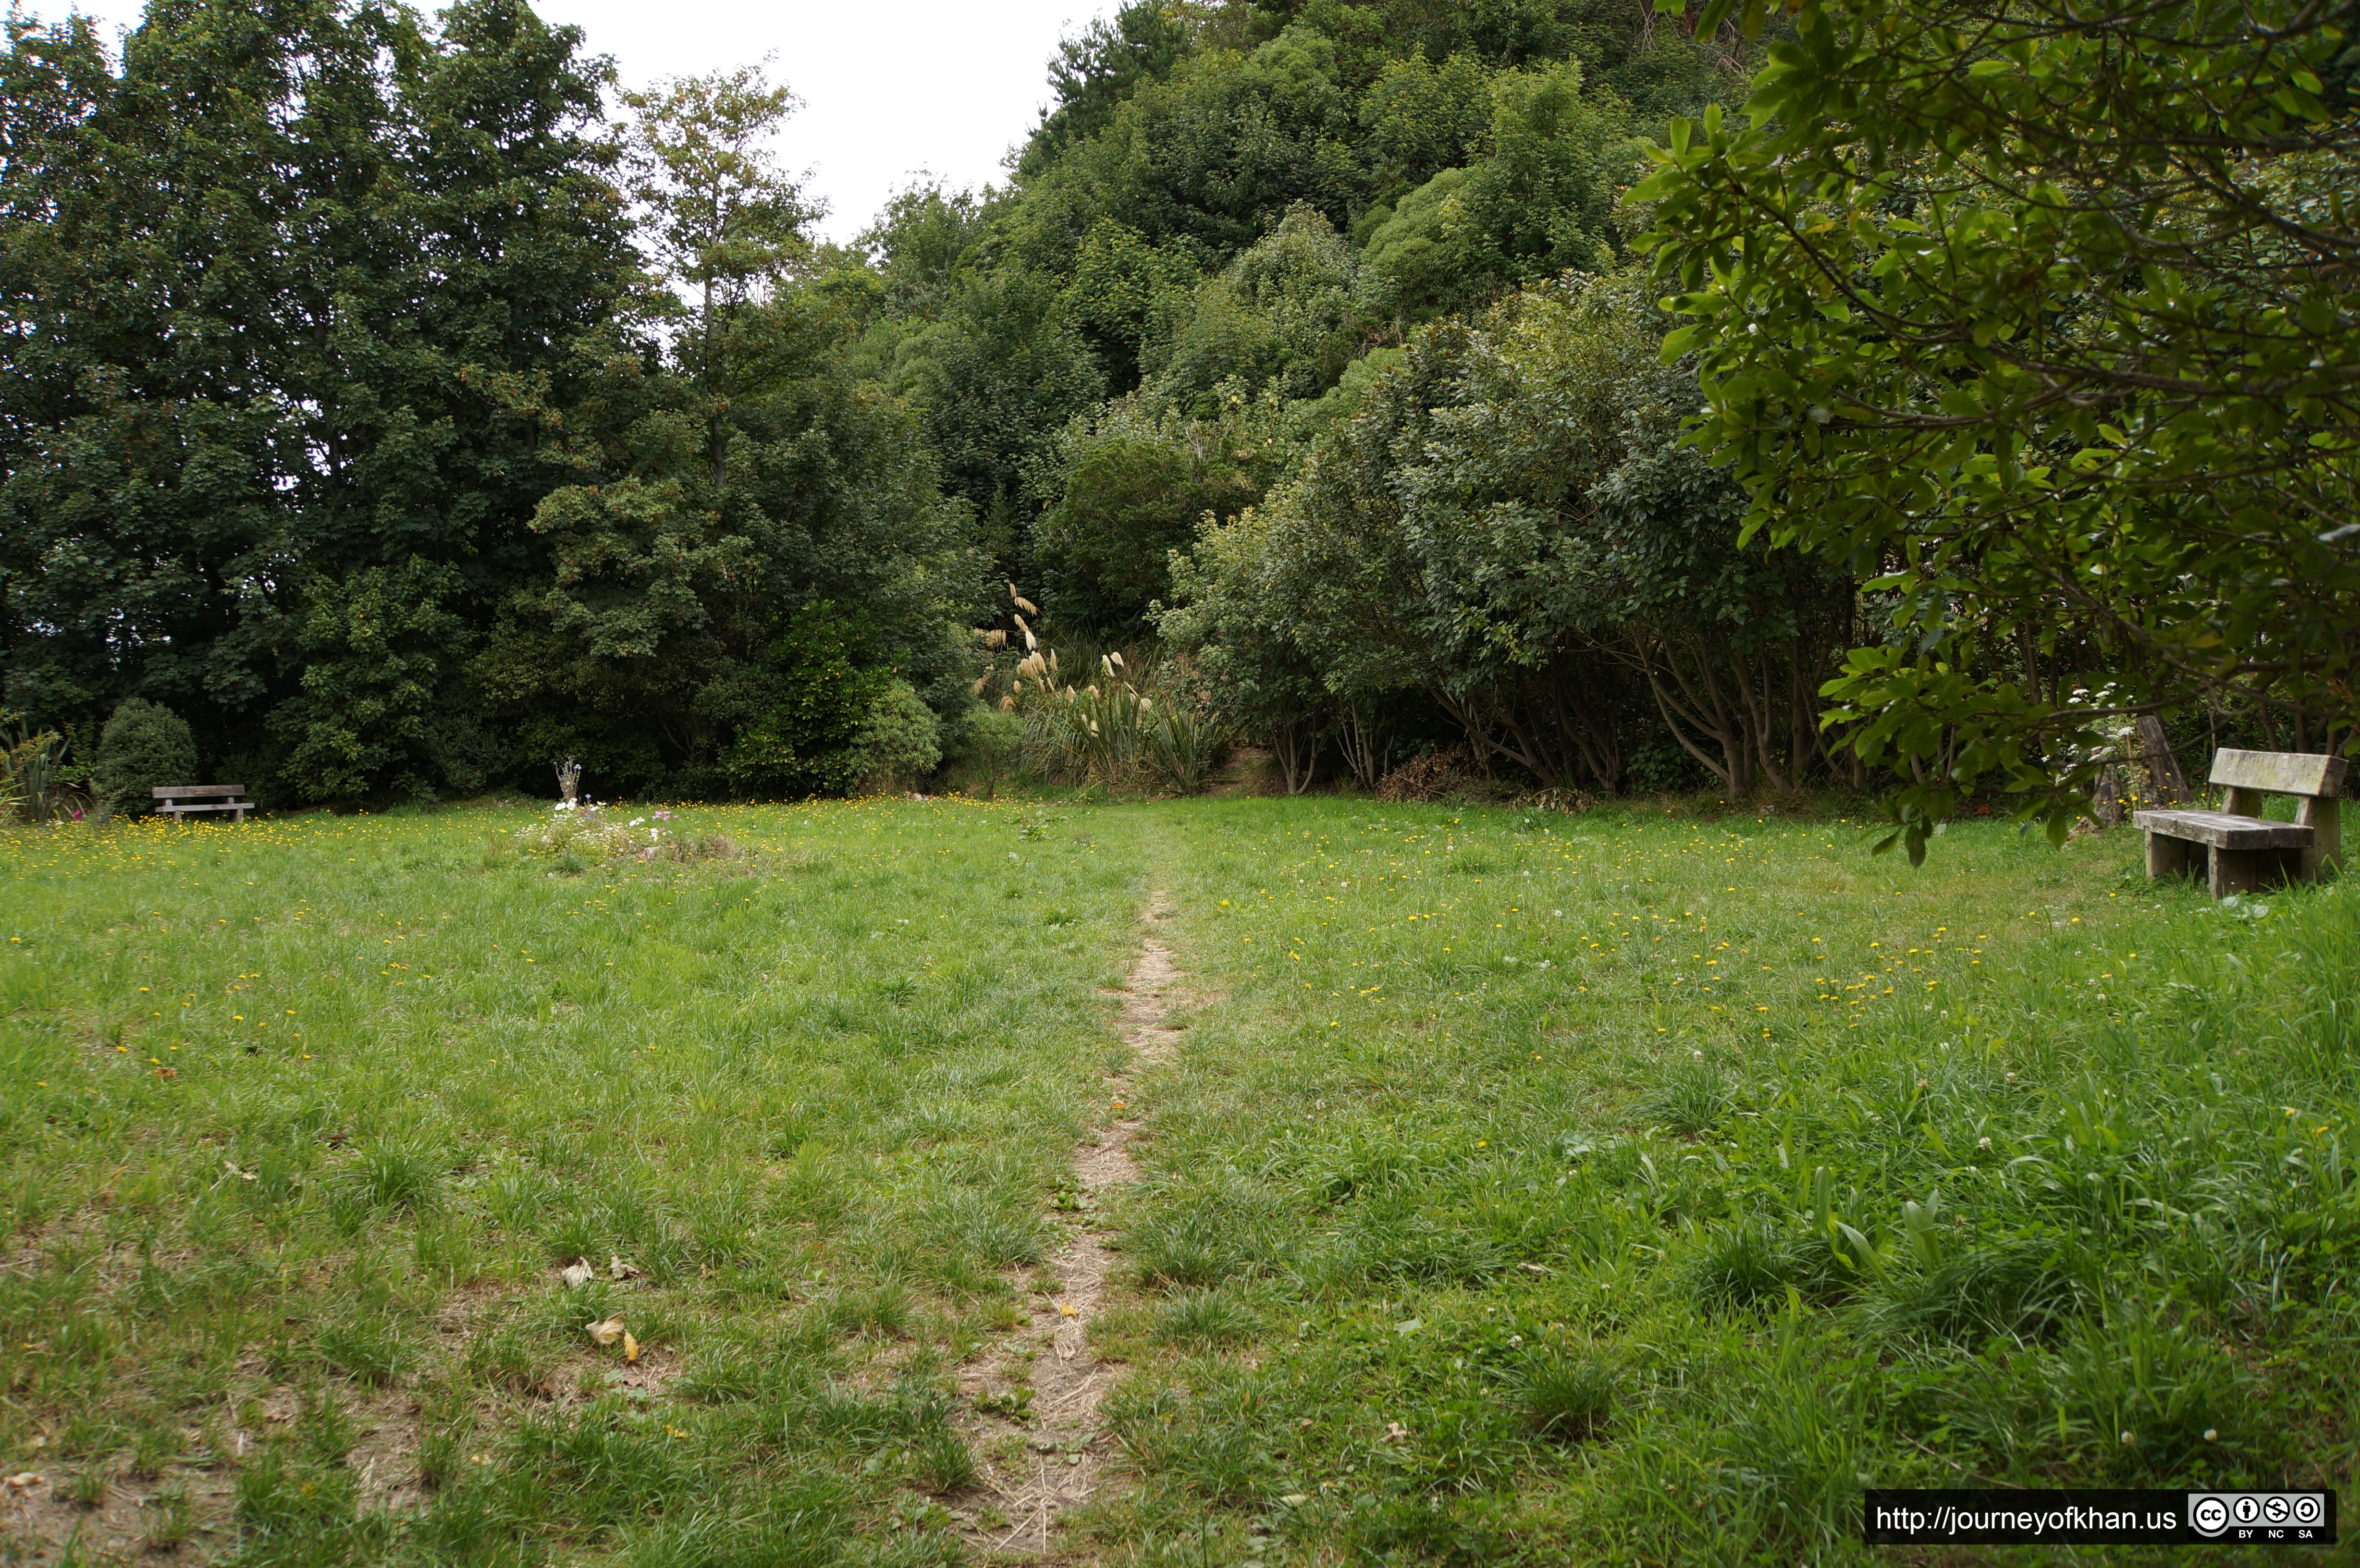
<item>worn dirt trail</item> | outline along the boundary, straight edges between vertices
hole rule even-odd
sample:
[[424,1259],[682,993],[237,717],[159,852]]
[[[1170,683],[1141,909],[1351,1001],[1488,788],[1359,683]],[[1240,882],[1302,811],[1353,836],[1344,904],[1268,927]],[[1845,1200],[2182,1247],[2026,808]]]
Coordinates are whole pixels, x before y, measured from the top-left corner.
[[[1098,1409],[1119,1371],[1097,1359],[1087,1343],[1087,1328],[1105,1301],[1114,1260],[1104,1241],[1106,1199],[1140,1177],[1129,1148],[1142,1126],[1131,1110],[1132,1073],[1167,1061],[1180,1030],[1171,1017],[1187,999],[1180,988],[1184,977],[1155,932],[1169,912],[1160,891],[1151,897],[1144,918],[1146,931],[1122,992],[1117,1030],[1133,1051],[1131,1072],[1107,1075],[1104,1093],[1123,1113],[1076,1152],[1072,1169],[1084,1198],[1074,1228],[1046,1268],[1057,1288],[1031,1297],[1032,1321],[1015,1331],[965,1389],[995,1411],[977,1424],[978,1463],[1002,1526],[970,1530],[969,1538],[991,1552],[1050,1554],[1056,1550],[1058,1516],[1091,1498],[1109,1454]],[[1007,1413],[1028,1391],[1030,1421],[1022,1424]]]

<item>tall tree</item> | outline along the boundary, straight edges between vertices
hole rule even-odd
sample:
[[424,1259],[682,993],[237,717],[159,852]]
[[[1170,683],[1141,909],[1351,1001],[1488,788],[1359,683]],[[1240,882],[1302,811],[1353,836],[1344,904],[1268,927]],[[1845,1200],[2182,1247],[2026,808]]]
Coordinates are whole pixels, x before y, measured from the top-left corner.
[[701,393],[713,486],[727,483],[727,410],[774,370],[778,345],[772,321],[757,310],[811,250],[803,227],[817,213],[803,201],[797,181],[777,168],[772,140],[799,103],[786,85],[769,83],[760,66],[672,81],[653,91],[624,95],[638,115],[629,142],[631,192],[647,212],[643,227],[657,271],[686,292],[666,312],[676,331],[675,356]]
[[940,703],[963,691],[952,627],[975,600],[982,566],[968,551],[965,510],[941,495],[936,466],[906,405],[846,370],[845,343],[862,321],[838,278],[820,275],[803,229],[813,213],[771,157],[770,138],[794,100],[752,68],[637,93],[628,154],[655,284],[641,299],[650,321],[670,330],[661,352],[614,358],[595,398],[567,415],[581,439],[576,469],[541,496],[530,526],[548,552],[543,571],[513,578],[498,628],[472,669],[505,724],[543,754],[579,757],[600,789],[665,788],[681,792],[836,787],[849,775],[817,756],[840,751],[872,702],[908,710],[921,690]]
[[[421,562],[458,617],[442,651],[463,648],[493,586],[537,554],[525,524],[550,475],[548,430],[519,405],[558,406],[577,376],[578,340],[607,320],[630,262],[597,119],[599,76],[577,60],[578,33],[545,27],[515,0],[469,0],[427,33],[409,11],[347,0],[277,0],[259,5],[172,0],[154,5],[114,69],[87,25],[9,25],[0,169],[0,506],[9,701],[55,722],[95,717],[135,692],[164,700],[192,719],[207,753],[260,746],[256,721],[290,696],[278,728],[300,753],[314,723],[340,728],[333,692],[372,689],[364,670],[299,687],[304,596],[357,572]],[[323,657],[382,658],[366,636]]]

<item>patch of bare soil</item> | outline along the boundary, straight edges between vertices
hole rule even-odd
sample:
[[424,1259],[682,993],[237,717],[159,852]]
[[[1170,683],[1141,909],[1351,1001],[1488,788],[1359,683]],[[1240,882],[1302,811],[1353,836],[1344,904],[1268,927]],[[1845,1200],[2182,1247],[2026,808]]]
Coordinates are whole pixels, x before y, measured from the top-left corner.
[[[38,1435],[29,1466],[0,1475],[0,1563],[202,1563],[229,1550],[236,1471],[273,1438],[301,1420],[304,1405],[298,1388],[268,1377],[263,1362],[249,1356],[220,1405],[191,1412],[180,1431],[180,1454],[160,1475],[139,1475],[123,1452],[93,1462],[49,1457],[51,1433]],[[370,1388],[339,1382],[331,1387],[356,1442],[344,1463],[355,1479],[358,1511],[411,1513],[425,1505],[427,1490],[416,1465],[422,1409],[414,1392],[402,1388]],[[477,1330],[512,1302],[511,1287],[487,1282],[461,1288],[444,1302],[433,1321],[439,1359],[456,1364]],[[585,1371],[608,1369],[616,1358],[582,1350],[570,1357],[535,1398],[576,1404]],[[614,1381],[657,1397],[677,1368],[677,1357],[662,1347],[652,1348]],[[178,1511],[168,1505],[176,1493],[184,1502]],[[240,1411],[259,1417],[245,1425]]]
[[[176,1552],[149,1551],[149,1518],[145,1506],[160,1483],[131,1477],[118,1462],[100,1465],[104,1483],[93,1499],[71,1495],[71,1478],[84,1468],[79,1465],[53,1463],[9,1475],[0,1492],[0,1556],[9,1563],[43,1563],[66,1562],[71,1552],[79,1563],[126,1563],[144,1556],[149,1561],[198,1561],[204,1550],[193,1542]],[[200,1519],[225,1519],[233,1483],[224,1472],[191,1474],[182,1480],[191,1514]]]
[[1264,795],[1283,792],[1284,788],[1274,759],[1267,750],[1249,746],[1238,746],[1232,752],[1229,761],[1209,783],[1206,792],[1210,796]]
[[1058,1517],[1090,1499],[1110,1454],[1098,1417],[1099,1403],[1119,1375],[1118,1366],[1099,1360],[1087,1343],[1088,1327],[1107,1300],[1115,1261],[1104,1240],[1106,1199],[1140,1178],[1129,1148],[1142,1127],[1131,1109],[1132,1073],[1167,1062],[1180,1030],[1172,1016],[1187,1002],[1180,974],[1154,931],[1168,914],[1159,892],[1146,910],[1147,931],[1120,996],[1118,1030],[1133,1051],[1131,1071],[1108,1075],[1104,1088],[1119,1116],[1076,1150],[1072,1170],[1084,1196],[1076,1225],[1046,1269],[1055,1288],[1031,1297],[1031,1318],[963,1380],[962,1390],[979,1413],[970,1428],[987,1495],[962,1500],[967,1539],[989,1554],[1060,1557]]
[[[180,1431],[182,1453],[161,1475],[138,1475],[124,1453],[84,1463],[58,1460],[5,1476],[0,1506],[0,1562],[34,1563],[200,1563],[220,1555],[229,1546],[236,1469],[275,1433],[300,1419],[304,1404],[297,1388],[261,1377],[258,1364],[243,1367],[240,1390]],[[409,1456],[415,1446],[416,1400],[406,1392],[386,1388],[346,1402],[344,1414],[359,1442],[346,1461],[357,1477],[363,1508],[415,1505],[418,1495]],[[237,1410],[260,1405],[258,1426],[239,1425]]]

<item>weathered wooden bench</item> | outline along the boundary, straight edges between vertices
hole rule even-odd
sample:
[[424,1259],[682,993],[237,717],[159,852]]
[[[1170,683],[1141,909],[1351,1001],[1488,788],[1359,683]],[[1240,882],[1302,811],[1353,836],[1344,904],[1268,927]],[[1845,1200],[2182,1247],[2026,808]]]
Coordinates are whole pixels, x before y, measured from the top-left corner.
[[[2223,811],[2146,810],[2133,813],[2134,824],[2145,833],[2147,871],[2150,878],[2204,871],[2212,897],[2257,890],[2273,880],[2316,880],[2324,871],[2340,866],[2340,791],[2347,764],[2341,757],[2223,749],[2215,756],[2210,782],[2227,787]],[[2301,800],[2292,823],[2260,818],[2264,796],[2292,795]]]
[[150,790],[157,811],[184,818],[190,813],[227,812],[234,813],[232,820],[241,822],[253,804],[241,797],[246,793],[243,784],[157,787]]

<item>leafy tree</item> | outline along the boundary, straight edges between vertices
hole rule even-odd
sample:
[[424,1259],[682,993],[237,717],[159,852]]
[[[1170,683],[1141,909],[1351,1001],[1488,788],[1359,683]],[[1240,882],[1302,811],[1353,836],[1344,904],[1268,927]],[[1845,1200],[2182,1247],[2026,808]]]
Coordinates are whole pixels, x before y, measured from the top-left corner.
[[1461,192],[1469,180],[1468,169],[1444,169],[1393,204],[1375,206],[1363,219],[1371,231],[1366,243],[1360,301],[1370,317],[1392,323],[1396,337],[1408,327],[1464,306],[1487,281],[1470,268],[1463,239]]
[[[1249,582],[1284,620],[1283,646],[1317,667],[1347,729],[1371,730],[1386,692],[1421,690],[1460,726],[1479,760],[1505,760],[1545,780],[1619,789],[1634,689],[1688,754],[1735,792],[1790,781],[1819,759],[1808,700],[1849,604],[1847,584],[1809,562],[1734,544],[1737,487],[1677,442],[1698,394],[1685,369],[1658,363],[1661,323],[1625,279],[1522,293],[1474,323],[1437,322],[1413,338],[1400,368],[1368,389],[1359,411],[1318,437],[1297,478],[1273,491],[1253,529],[1207,533],[1175,586],[1216,595],[1209,608],[1185,598],[1163,624],[1203,645],[1229,623],[1242,627],[1255,669],[1287,670],[1248,609],[1227,606]],[[1249,543],[1280,552],[1279,561],[1250,561]]]
[[1288,517],[1272,509],[1250,507],[1231,521],[1207,521],[1188,551],[1174,550],[1169,562],[1171,604],[1155,604],[1149,612],[1166,644],[1193,656],[1220,719],[1270,749],[1289,794],[1301,793],[1312,782],[1323,743],[1334,723],[1334,699],[1322,669],[1298,635],[1309,596],[1301,571],[1306,556],[1272,534]]
[[847,748],[849,768],[863,786],[876,790],[921,783],[940,764],[943,756],[941,722],[907,681],[889,678],[874,693]]
[[[294,78],[307,54],[334,91],[377,40],[345,27],[329,7],[290,6],[267,16],[234,17],[191,7],[159,13],[126,39],[120,75],[84,18],[45,29],[12,16],[0,102],[9,152],[0,169],[8,244],[0,249],[7,374],[0,378],[0,500],[6,511],[9,701],[55,724],[90,719],[139,689],[171,698],[216,728],[224,714],[260,707],[274,677],[267,650],[283,610],[288,491],[300,431],[282,387],[293,349],[289,307],[300,269],[278,214],[308,210],[347,137],[299,155],[284,125],[299,117]],[[364,105],[349,115],[365,125],[377,116]]]
[[272,723],[292,747],[281,771],[303,797],[314,800],[366,795],[387,782],[414,798],[432,800],[443,773],[437,761],[437,695],[456,662],[451,645],[461,622],[449,604],[460,587],[456,571],[416,558],[398,568],[369,567],[341,581],[314,582],[299,634],[306,660],[300,692],[274,710]]
[[726,485],[716,490],[706,460],[705,403],[686,377],[654,376],[620,389],[575,482],[551,491],[532,522],[552,550],[547,574],[518,582],[470,676],[510,733],[530,736],[533,751],[574,751],[600,790],[660,788],[685,794],[759,786],[761,778],[797,790],[839,786],[781,768],[728,771],[723,754],[775,706],[782,630],[811,604],[830,603],[847,626],[845,653],[861,670],[897,669],[948,711],[965,700],[956,626],[974,612],[989,563],[973,548],[967,509],[945,496],[915,415],[901,402],[839,372],[828,327],[845,326],[797,289],[759,309],[784,340],[790,326],[802,336],[792,358],[781,352],[770,387],[727,408]]
[[1318,31],[1295,27],[1245,54],[1221,49],[1191,56],[1167,80],[1142,82],[1097,134],[1078,143],[1026,186],[1018,242],[1028,264],[1064,270],[1078,241],[1099,219],[1112,219],[1134,229],[1154,246],[1184,246],[1217,263],[1258,239],[1270,223],[1295,202],[1308,202],[1341,226],[1361,201],[1367,179],[1352,151],[1352,100],[1338,75],[1335,46]]
[[1063,300],[1068,315],[1098,356],[1110,390],[1126,393],[1138,384],[1148,345],[1196,284],[1201,268],[1186,246],[1157,247],[1131,226],[1103,218],[1092,226],[1076,254]]
[[1152,335],[1142,354],[1153,396],[1185,406],[1207,409],[1204,399],[1218,384],[1235,378],[1255,390],[1268,385],[1288,398],[1316,397],[1335,383],[1360,343],[1351,305],[1360,261],[1349,243],[1317,210],[1299,204],[1290,209],[1270,234],[1240,253],[1219,275],[1198,283],[1191,297],[1166,296],[1165,320]]
[[429,32],[406,10],[311,0],[245,7],[180,1],[155,5],[112,68],[88,26],[10,24],[0,103],[10,155],[0,162],[0,298],[11,330],[0,343],[0,484],[9,691],[57,722],[105,711],[134,690],[171,700],[212,751],[295,693],[306,586],[421,559],[461,572],[453,643],[464,645],[504,583],[536,562],[526,518],[562,466],[564,444],[532,410],[563,408],[581,382],[580,342],[605,327],[632,267],[598,113],[601,74],[577,59],[578,32],[546,27],[513,0],[469,0]]
[[1077,422],[1060,441],[1057,496],[1033,525],[1033,558],[1053,614],[1108,633],[1125,636],[1145,628],[1151,604],[1165,595],[1170,552],[1187,546],[1204,517],[1227,518],[1254,503],[1294,451],[1286,416],[1274,394],[1251,398],[1234,383],[1216,397],[1215,413],[1202,419],[1176,413],[1142,396],[1112,405],[1097,418]]
[[1037,172],[1072,145],[1098,132],[1140,83],[1166,77],[1182,59],[1190,40],[1187,27],[1165,0],[1131,0],[1110,18],[1098,18],[1078,34],[1063,39],[1049,67],[1049,82],[1058,100],[1026,146],[1019,173]]
[[[480,626],[507,582],[540,564],[540,547],[526,525],[541,495],[567,472],[563,411],[592,394],[637,276],[630,223],[614,181],[617,154],[604,121],[605,60],[583,56],[580,29],[547,26],[520,0],[468,0],[440,14],[440,31],[394,79],[396,96],[372,134],[373,156],[398,155],[350,205],[351,235],[333,256],[315,254],[305,237],[333,212],[350,177],[322,169],[323,214],[290,218],[283,244],[316,267],[297,307],[307,351],[284,395],[306,412],[302,446],[325,461],[299,463],[294,550],[307,567],[334,572],[423,557],[461,572],[471,627]],[[339,126],[333,103],[293,129],[307,143]],[[365,60],[350,68],[355,84],[380,79]],[[352,6],[356,22],[380,15],[374,6]]]
[[923,321],[935,319],[952,297],[958,267],[984,236],[987,207],[970,192],[946,191],[938,182],[914,184],[891,197],[875,223],[860,235],[856,245],[878,272],[883,289],[880,304],[892,316]]
[[1601,0],[1265,0],[1257,6],[1273,30],[1290,21],[1314,27],[1338,40],[1349,75],[1378,74],[1399,60],[1466,58],[1488,72],[1503,69],[1545,69],[1571,58],[1588,79],[1615,93],[1652,121],[1671,114],[1700,112],[1705,104],[1729,96],[1749,73],[1760,49],[1732,21],[1707,24],[1693,4],[1659,16],[1652,8]]
[[[954,626],[972,612],[986,561],[971,549],[967,513],[939,491],[940,474],[909,409],[847,365],[873,346],[839,277],[812,264],[794,184],[768,164],[759,144],[792,101],[749,71],[673,83],[641,98],[631,142],[661,282],[651,306],[676,328],[661,354],[617,339],[606,352],[588,396],[561,416],[572,438],[569,481],[546,490],[529,524],[547,552],[542,570],[513,578],[498,622],[466,676],[502,729],[534,755],[576,755],[600,790],[836,789],[857,781],[840,755],[871,691],[896,674],[949,709],[966,701]],[[839,629],[825,658],[792,629],[820,604]],[[963,223],[958,206],[918,194],[903,215],[917,225]],[[841,713],[823,724],[814,691],[854,690]],[[924,262],[904,250],[912,268],[956,267],[956,254]],[[780,716],[797,691],[806,710],[791,723]]]
[[1620,250],[1612,211],[1639,167],[1626,147],[1630,123],[1619,98],[1586,90],[1579,65],[1570,61],[1549,70],[1503,72],[1492,83],[1493,114],[1484,159],[1474,165],[1457,199],[1467,262],[1481,275],[1507,283],[1535,281],[1570,270],[1600,275],[1614,269]]
[[1022,535],[1018,514],[1028,472],[1044,461],[1064,424],[1103,397],[1104,382],[1098,365],[1071,327],[1052,281],[1019,268],[983,272],[967,282],[943,319],[911,342],[906,373],[912,396],[923,409],[925,431],[940,459],[945,489],[967,501],[991,526],[992,545],[1003,568],[1018,566]]
[[[721,762],[729,778],[739,786],[788,793],[843,792],[856,785],[880,763],[890,746],[859,746],[873,706],[891,683],[856,670],[835,605],[820,600],[803,606],[762,659],[768,702],[754,721],[741,728]],[[915,720],[903,713],[903,728],[915,728]],[[881,728],[893,728],[890,713]]]
[[1627,148],[1628,119],[1619,99],[1585,92],[1579,65],[1568,62],[1546,71],[1502,71],[1488,82],[1491,115],[1480,142],[1481,156],[1463,169],[1445,169],[1403,197],[1395,208],[1370,212],[1364,299],[1373,313],[1392,319],[1396,329],[1449,310],[1467,308],[1491,294],[1572,270],[1601,275],[1620,266],[1621,246],[1612,211],[1637,167]]
[[713,618],[707,597],[753,572],[753,543],[740,535],[721,532],[716,513],[694,506],[682,482],[626,476],[603,485],[566,486],[549,495],[537,511],[532,527],[553,540],[552,580],[540,604],[552,629],[577,639],[585,657],[605,661],[653,659],[683,635],[703,630]]
[[[2087,790],[2086,725],[2212,702],[2274,710],[2305,746],[2360,746],[2352,674],[2360,653],[2360,524],[2353,523],[2360,452],[2360,300],[2346,281],[2360,254],[2348,192],[2360,164],[2350,5],[2089,8],[1952,0],[1806,0],[1761,74],[1746,118],[1677,125],[1648,185],[1657,259],[1691,324],[1667,346],[1698,353],[1710,407],[1701,437],[1748,488],[1747,528],[1850,565],[1895,606],[1885,641],[1857,649],[1828,694],[1861,757],[1898,773],[1893,808],[1911,855],[1978,779],[1996,773],[2061,835]],[[2081,680],[2121,693],[2096,706],[2071,701]]]
[[1390,199],[1429,180],[1442,170],[1461,168],[1480,155],[1491,120],[1491,70],[1474,55],[1453,52],[1437,67],[1422,49],[1388,62],[1360,101],[1357,114],[1382,194]]

